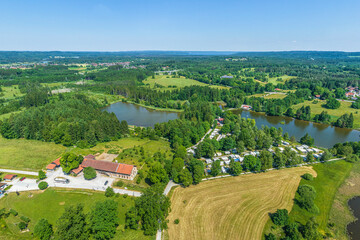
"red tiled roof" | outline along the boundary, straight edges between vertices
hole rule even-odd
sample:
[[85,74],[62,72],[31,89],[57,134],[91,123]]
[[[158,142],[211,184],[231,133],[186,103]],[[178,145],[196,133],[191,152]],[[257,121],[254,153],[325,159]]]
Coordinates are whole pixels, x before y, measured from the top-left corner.
[[76,175],[80,173],[83,169],[83,168],[84,167],[80,166],[77,168],[72,170],[72,172],[76,174]]
[[119,173],[129,175],[131,175],[132,171],[134,166],[132,165],[123,164],[119,164],[117,171],[116,169],[117,173]]
[[51,170],[55,169],[57,166],[57,165],[53,163],[49,163],[51,164],[47,165],[46,169]]
[[2,179],[7,180],[11,180],[15,177],[18,176],[13,174],[9,174],[3,177],[5,178]]
[[82,167],[93,167],[94,169],[104,171],[116,173],[131,175],[132,170],[134,166],[132,165],[123,164],[111,162],[95,160],[87,159],[85,159],[82,164]]
[[60,166],[60,161],[61,157],[59,158],[52,162],[52,163],[58,165],[56,166]]

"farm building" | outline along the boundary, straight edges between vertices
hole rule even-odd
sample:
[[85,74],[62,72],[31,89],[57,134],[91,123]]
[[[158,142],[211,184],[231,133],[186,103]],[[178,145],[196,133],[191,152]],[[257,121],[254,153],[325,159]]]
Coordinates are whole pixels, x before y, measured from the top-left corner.
[[79,168],[73,169],[71,171],[72,173],[76,175],[77,175],[82,172],[83,168],[82,166],[77,167]]
[[87,158],[85,158],[81,165],[81,167],[85,168],[86,167],[92,167],[100,173],[102,173],[108,175],[112,177],[117,177],[129,180],[133,180],[137,173],[137,169],[136,166],[132,165],[103,161],[95,160]]
[[7,181],[11,181],[18,175],[10,174],[6,174],[8,175],[4,176],[3,180]]
[[58,167],[60,166],[60,161],[61,157],[55,160],[51,163],[47,165],[46,170],[49,171],[53,171]]

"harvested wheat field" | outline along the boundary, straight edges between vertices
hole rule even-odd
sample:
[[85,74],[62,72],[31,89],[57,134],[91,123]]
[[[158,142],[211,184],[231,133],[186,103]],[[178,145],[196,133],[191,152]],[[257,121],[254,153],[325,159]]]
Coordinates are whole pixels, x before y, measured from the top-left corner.
[[[207,240],[214,239],[239,239],[244,240],[249,239],[253,240],[262,238],[263,229],[269,218],[269,213],[284,208],[291,210],[293,203],[293,199],[301,178],[304,173],[310,173],[316,176],[316,172],[310,167],[299,167],[272,171],[264,173],[246,175],[213,180],[203,182],[198,185],[185,188],[176,188],[172,196],[172,210],[169,216],[169,225],[168,234],[170,240],[185,239]],[[180,219],[180,224],[174,224],[174,219]]]

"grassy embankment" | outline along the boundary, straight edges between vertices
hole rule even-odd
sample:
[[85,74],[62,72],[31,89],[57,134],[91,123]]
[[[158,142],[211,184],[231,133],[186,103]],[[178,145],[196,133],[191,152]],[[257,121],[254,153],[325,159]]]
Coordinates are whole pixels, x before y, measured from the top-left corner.
[[330,217],[329,222],[333,224],[332,233],[335,239],[340,240],[347,240],[348,238],[346,230],[347,225],[351,222],[355,220],[355,219],[348,205],[348,201],[352,198],[356,196],[360,196],[360,163],[358,163],[353,166],[348,178],[344,181],[336,193],[334,201],[330,211]]
[[[261,239],[263,228],[269,218],[268,212],[275,212],[277,208],[286,208],[290,210],[293,204],[293,198],[301,178],[300,176],[307,173],[317,174],[309,167],[298,167],[256,174],[243,175],[238,177],[232,177],[207,181],[201,183],[184,189],[179,187],[175,189],[172,198],[171,212],[169,216],[169,224],[168,235],[170,239],[240,239],[244,240],[249,239]],[[174,224],[174,219],[180,219],[180,224]]]
[[354,128],[360,128],[360,110],[358,109],[351,108],[351,102],[348,102],[340,101],[341,105],[338,109],[328,109],[324,106],[327,102],[323,100],[318,100],[317,104],[312,102],[314,101],[306,101],[302,103],[293,106],[294,112],[298,109],[303,106],[310,106],[311,110],[311,114],[312,118],[317,114],[319,114],[323,111],[327,111],[327,112],[331,117],[331,121],[337,121],[335,120],[346,113],[351,114],[349,113],[353,113],[354,119]]
[[[300,185],[306,184],[310,185],[314,187],[316,191],[316,197],[314,202],[319,209],[319,214],[314,214],[309,212],[301,208],[295,203],[290,213],[290,218],[294,221],[304,224],[312,217],[315,217],[316,222],[319,224],[319,231],[323,234],[329,231],[328,227],[330,211],[332,205],[334,200],[335,195],[340,185],[342,184],[349,174],[352,168],[353,164],[343,161],[336,161],[327,163],[313,165],[313,169],[317,172],[317,176],[314,180],[310,181],[302,179]],[[270,219],[266,225],[264,229],[264,233],[272,232],[275,234],[279,234],[283,231],[277,227],[276,228]],[[298,196],[297,192],[295,196]],[[273,226],[276,229],[272,229]]]
[[[0,208],[13,209],[19,213],[17,217],[11,215],[7,218],[0,220],[0,239],[14,240],[17,239],[35,239],[31,235],[34,229],[35,224],[42,218],[46,219],[56,228],[58,218],[63,214],[65,207],[79,203],[84,205],[84,210],[87,214],[96,202],[108,199],[101,193],[89,191],[85,191],[58,189],[52,189],[50,188],[43,192],[39,191],[31,192],[23,192],[18,196],[15,194],[10,194],[0,200]],[[113,199],[118,203],[118,215],[120,220],[116,235],[114,239],[127,239],[131,240],[138,239],[154,239],[154,237],[143,236],[142,231],[126,230],[124,229],[125,219],[125,213],[130,207],[134,205],[134,198],[130,197],[125,198],[121,196]],[[29,226],[30,231],[28,232],[21,233],[17,226],[20,221],[20,216],[25,216],[31,219]]]

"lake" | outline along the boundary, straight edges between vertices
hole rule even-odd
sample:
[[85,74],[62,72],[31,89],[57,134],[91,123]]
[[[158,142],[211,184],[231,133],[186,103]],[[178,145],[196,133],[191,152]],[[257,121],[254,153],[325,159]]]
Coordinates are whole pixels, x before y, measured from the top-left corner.
[[357,197],[350,199],[348,203],[350,208],[352,209],[354,215],[358,220],[355,221],[351,223],[347,226],[347,230],[350,237],[350,239],[360,239],[360,220],[359,222],[360,214],[360,197]]
[[314,123],[306,121],[298,120],[287,117],[277,116],[266,116],[266,114],[249,111],[238,109],[240,110],[233,110],[234,113],[239,114],[244,118],[250,118],[255,119],[257,127],[261,128],[263,126],[275,127],[277,128],[281,127],[284,133],[288,132],[290,136],[294,136],[298,140],[307,133],[311,135],[314,139],[315,145],[317,146],[329,148],[335,144],[341,142],[341,143],[349,141],[360,141],[360,131],[354,130],[335,127],[329,125],[323,124]]
[[106,111],[115,113],[116,117],[121,121],[126,120],[129,125],[141,126],[146,127],[153,127],[157,123],[165,122],[179,118],[179,113],[162,111],[158,111],[150,109],[134,104],[121,102],[117,102],[103,109]]
[[[267,126],[271,127],[282,128],[284,132],[288,132],[290,136],[294,136],[298,140],[307,133],[311,135],[314,139],[316,147],[317,146],[329,148],[338,142],[355,141],[360,141],[360,131],[335,127],[328,125],[315,123],[279,116],[266,116],[266,114],[238,109],[239,110],[233,110],[234,113],[239,114],[244,118],[250,118],[255,119],[257,127]],[[149,127],[153,127],[156,123],[167,122],[167,121],[179,118],[179,113],[153,110],[134,104],[121,102],[117,102],[103,109],[109,112],[114,112],[119,120],[126,120],[130,126],[131,125]]]

